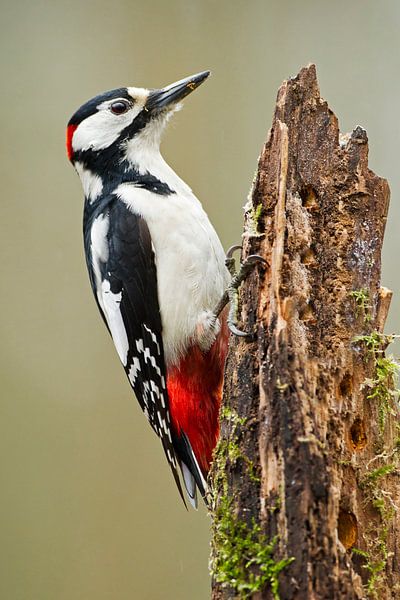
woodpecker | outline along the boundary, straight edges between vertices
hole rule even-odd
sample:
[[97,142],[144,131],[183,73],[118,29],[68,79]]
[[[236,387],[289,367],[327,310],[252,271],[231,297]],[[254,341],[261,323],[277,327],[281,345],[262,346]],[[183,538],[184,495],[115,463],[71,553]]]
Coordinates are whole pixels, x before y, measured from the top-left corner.
[[180,494],[184,501],[178,468],[180,469],[189,500],[193,506],[197,507],[197,488],[204,497],[207,475],[219,433],[219,412],[229,332],[224,311],[219,315],[214,311],[230,282],[222,245],[202,206],[189,187],[164,160],[160,152],[161,135],[172,114],[180,108],[182,100],[208,78],[210,71],[204,71],[160,89],[128,87],[115,89],[98,95],[84,104],[74,114],[67,125],[67,153],[81,180],[85,197],[83,227],[85,256],[91,284],[96,302],[137,399],[151,426],[160,439]]

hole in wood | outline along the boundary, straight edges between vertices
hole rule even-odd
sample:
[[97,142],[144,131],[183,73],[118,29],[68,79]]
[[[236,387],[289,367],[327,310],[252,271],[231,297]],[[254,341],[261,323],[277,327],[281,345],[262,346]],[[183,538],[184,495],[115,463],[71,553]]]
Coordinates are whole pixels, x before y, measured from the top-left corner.
[[303,321],[311,324],[316,323],[316,317],[314,313],[314,311],[311,305],[310,304],[306,304],[300,309],[299,314],[299,318]]
[[343,545],[347,550],[353,547],[357,540],[357,536],[358,532],[357,522],[356,518],[354,514],[348,511],[340,510],[338,520],[338,535],[339,539]]
[[302,264],[309,265],[313,265],[317,263],[314,251],[310,248],[303,252],[301,256],[301,260]]
[[356,450],[361,450],[365,447],[367,443],[367,439],[364,422],[361,418],[356,418],[352,425],[350,429],[350,433],[351,443],[355,451]]
[[319,205],[318,198],[317,194],[311,185],[307,185],[304,189],[300,191],[300,196],[302,200],[302,203],[304,207],[310,210],[319,210]]
[[341,396],[346,397],[347,397],[351,396],[353,387],[352,376],[349,372],[346,372],[341,381],[339,385],[339,389]]

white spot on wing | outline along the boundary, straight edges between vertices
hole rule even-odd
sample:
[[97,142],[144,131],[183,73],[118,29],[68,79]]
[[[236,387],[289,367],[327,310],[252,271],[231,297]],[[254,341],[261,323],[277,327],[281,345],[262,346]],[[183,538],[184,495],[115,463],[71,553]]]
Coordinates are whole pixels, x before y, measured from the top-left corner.
[[156,344],[158,353],[160,354],[160,347],[156,336],[152,330],[144,324],[144,328],[149,332],[154,343]]
[[112,293],[110,287],[110,283],[107,279],[102,282],[102,296],[105,316],[118,354],[123,365],[126,366],[127,362],[127,357],[129,346],[126,330],[124,325],[120,308],[122,293],[116,294]]
[[159,400],[160,398],[160,391],[158,387],[154,381],[151,381],[151,389],[153,390],[156,395]]
[[129,372],[129,379],[132,385],[134,385],[136,380],[137,375],[140,371],[140,363],[137,357],[134,357]]

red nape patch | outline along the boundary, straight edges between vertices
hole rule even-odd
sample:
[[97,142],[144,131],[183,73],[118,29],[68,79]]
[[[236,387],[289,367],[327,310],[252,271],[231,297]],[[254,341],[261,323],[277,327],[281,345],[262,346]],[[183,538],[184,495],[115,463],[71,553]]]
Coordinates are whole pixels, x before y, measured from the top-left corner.
[[212,459],[212,453],[219,436],[219,412],[222,395],[222,391],[224,367],[227,350],[228,332],[225,324],[208,354],[204,354],[197,346],[192,346],[177,367],[168,371],[167,382],[172,425],[178,436],[183,429],[188,438],[203,474],[206,478]]
[[67,155],[69,160],[72,160],[73,152],[72,145],[72,141],[73,135],[76,129],[77,129],[77,125],[72,124],[67,126],[66,137],[66,141]]

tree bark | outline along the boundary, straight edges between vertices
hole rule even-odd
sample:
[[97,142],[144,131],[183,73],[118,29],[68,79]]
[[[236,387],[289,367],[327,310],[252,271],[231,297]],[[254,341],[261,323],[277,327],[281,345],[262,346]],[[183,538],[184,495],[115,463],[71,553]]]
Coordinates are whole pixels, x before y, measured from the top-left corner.
[[398,365],[384,353],[391,338],[382,333],[392,292],[380,287],[381,252],[389,199],[388,183],[369,170],[367,133],[358,126],[350,135],[340,136],[337,119],[320,95],[314,64],[280,86],[273,123],[261,155],[245,215],[242,258],[259,253],[269,262],[267,268],[259,264],[241,288],[241,324],[256,331],[253,342],[232,337],[226,371],[220,438],[212,467],[210,500],[213,529],[211,565],[213,600],[237,598],[319,600],[376,598],[382,600],[400,598],[399,454],[398,408],[394,381]]

